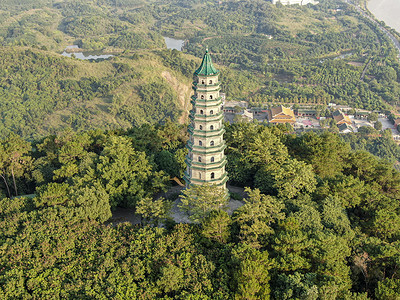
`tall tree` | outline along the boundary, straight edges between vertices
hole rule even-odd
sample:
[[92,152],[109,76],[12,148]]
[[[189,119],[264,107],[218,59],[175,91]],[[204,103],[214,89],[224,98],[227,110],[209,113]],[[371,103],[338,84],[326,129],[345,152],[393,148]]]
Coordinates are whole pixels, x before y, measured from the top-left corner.
[[[9,198],[14,194],[14,196],[18,196],[18,188],[17,179],[24,177],[24,172],[32,168],[32,158],[27,154],[31,149],[31,144],[23,139],[19,136],[12,133],[5,139],[1,141],[0,146],[0,174],[5,184]],[[11,193],[7,178],[11,178],[13,184],[14,192],[15,193]]]
[[181,197],[181,203],[179,206],[182,210],[188,213],[191,220],[198,223],[212,211],[215,210],[220,210],[225,208],[228,202],[227,196],[224,190],[215,185],[207,184],[202,185],[194,185],[189,188],[184,190]]

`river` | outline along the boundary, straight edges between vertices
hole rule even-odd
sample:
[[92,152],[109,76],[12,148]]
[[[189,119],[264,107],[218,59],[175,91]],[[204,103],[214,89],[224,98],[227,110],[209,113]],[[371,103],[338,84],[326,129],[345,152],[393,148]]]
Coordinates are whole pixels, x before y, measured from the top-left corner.
[[371,13],[378,19],[385,22],[387,26],[388,25],[394,29],[398,32],[400,32],[400,0],[368,0],[368,8]]

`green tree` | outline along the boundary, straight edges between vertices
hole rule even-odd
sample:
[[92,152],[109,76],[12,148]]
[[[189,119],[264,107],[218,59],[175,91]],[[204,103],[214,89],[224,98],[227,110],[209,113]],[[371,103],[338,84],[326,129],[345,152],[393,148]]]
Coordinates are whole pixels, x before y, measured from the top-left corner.
[[274,181],[274,187],[278,192],[278,197],[289,198],[297,197],[296,196],[301,193],[310,194],[315,190],[317,181],[316,183],[315,175],[312,169],[312,165],[308,165],[303,162],[293,159],[287,161],[283,163],[282,167],[273,173]]
[[268,252],[255,249],[248,245],[244,244],[240,244],[232,250],[233,259],[237,266],[234,272],[234,278],[237,286],[235,294],[235,299],[242,300],[270,299],[270,291],[269,282],[270,278],[268,270],[272,267],[272,262],[268,257]]
[[153,193],[159,191],[165,187],[168,180],[162,173],[152,175],[152,167],[148,160],[144,152],[138,152],[133,149],[130,139],[126,137],[118,136],[111,136],[106,143],[97,163],[96,167],[98,175],[110,197],[110,201],[111,207],[115,207],[119,205],[129,207],[134,207],[139,200],[147,197],[151,197]]
[[379,117],[377,113],[372,112],[372,113],[369,114],[367,118],[368,121],[371,122],[376,122],[378,121],[378,117]]
[[200,223],[202,219],[206,217],[211,211],[224,209],[228,201],[227,196],[224,190],[216,185],[205,184],[203,185],[194,185],[190,188],[186,189],[182,192],[181,201],[179,208],[189,214],[189,217],[193,222]]
[[382,127],[383,127],[381,122],[380,121],[376,121],[374,124],[374,127],[375,129],[380,131],[381,129],[382,131]]
[[239,225],[239,235],[240,239],[255,247],[261,247],[265,242],[266,238],[274,232],[272,224],[284,218],[284,214],[281,210],[285,207],[282,202],[273,197],[262,194],[259,189],[252,190],[249,188],[244,189],[248,195],[244,200],[245,204],[236,211],[232,219]]
[[159,168],[160,169],[164,171],[172,177],[177,177],[179,174],[179,166],[176,161],[175,159],[175,155],[167,150],[163,150],[157,154],[155,158],[155,161]]
[[334,177],[341,173],[345,165],[347,156],[350,151],[350,146],[341,140],[337,134],[328,132],[318,135],[312,132],[303,135],[288,142],[289,143],[288,147],[292,155],[296,158],[312,165],[315,173],[323,178],[328,177]]
[[[0,143],[0,176],[3,180],[9,197],[18,196],[18,187],[17,180],[21,178],[26,177],[25,174],[28,170],[31,170],[32,164],[32,158],[27,154],[31,149],[31,144],[23,139],[19,136],[15,134],[10,134],[7,138],[2,140]],[[11,193],[10,185],[7,181],[12,180],[14,192]]]
[[378,286],[375,292],[375,295],[377,299],[382,300],[395,300],[400,298],[400,279],[388,278],[385,279],[385,280],[378,282]]
[[136,213],[140,214],[142,218],[142,223],[147,224],[151,224],[157,226],[161,220],[161,222],[165,221],[168,216],[169,211],[171,205],[165,199],[161,197],[154,200],[148,197],[140,199],[137,203],[136,208]]
[[220,243],[226,243],[230,236],[230,231],[231,219],[228,214],[228,213],[222,210],[216,210],[210,212],[201,222],[202,226],[202,230],[201,232],[203,236],[212,240],[216,241]]

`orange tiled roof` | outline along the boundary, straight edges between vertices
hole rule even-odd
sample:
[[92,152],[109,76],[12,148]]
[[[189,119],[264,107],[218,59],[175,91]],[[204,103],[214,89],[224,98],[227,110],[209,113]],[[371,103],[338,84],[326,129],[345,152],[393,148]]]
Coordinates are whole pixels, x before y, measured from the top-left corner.
[[294,114],[294,112],[290,109],[280,105],[281,106],[270,108],[272,109],[268,110],[267,117],[268,115],[268,121],[271,123],[294,123],[296,120]]

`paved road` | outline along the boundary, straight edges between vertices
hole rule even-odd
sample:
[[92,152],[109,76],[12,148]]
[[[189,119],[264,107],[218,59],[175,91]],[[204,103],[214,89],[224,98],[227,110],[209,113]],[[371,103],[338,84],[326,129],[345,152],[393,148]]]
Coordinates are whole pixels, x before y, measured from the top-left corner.
[[398,56],[400,60],[400,43],[388,30],[375,20],[368,15],[367,15],[365,11],[363,10],[358,6],[353,3],[349,0],[345,0],[343,1],[351,5],[357,10],[365,17],[372,21],[373,22],[377,25],[378,25],[379,29],[385,33],[390,39],[393,43],[395,47],[399,53]]

